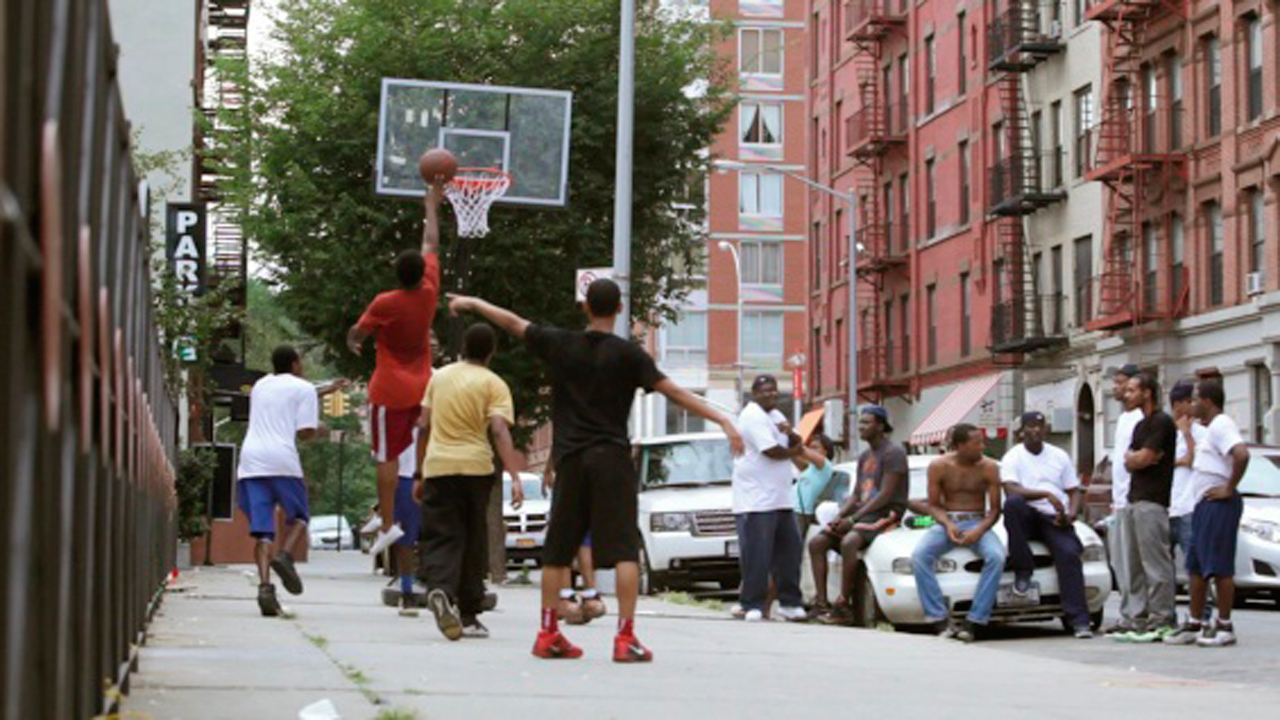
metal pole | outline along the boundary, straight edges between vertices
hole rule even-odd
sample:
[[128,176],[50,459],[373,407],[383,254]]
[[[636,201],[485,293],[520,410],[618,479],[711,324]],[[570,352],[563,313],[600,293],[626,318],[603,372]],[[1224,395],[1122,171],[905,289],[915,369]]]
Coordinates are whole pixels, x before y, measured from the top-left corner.
[[849,431],[849,446],[854,461],[858,459],[860,440],[857,428],[858,411],[857,407],[858,361],[858,351],[857,335],[859,324],[857,310],[857,252],[858,244],[856,238],[856,199],[854,193],[845,196],[849,221],[849,324],[848,328],[849,346],[849,396],[848,403]]
[[337,525],[337,551],[341,552],[344,533],[341,520],[345,517],[344,512],[344,476],[345,441],[346,435],[345,431],[339,430],[339,451],[338,466],[337,470],[338,474],[338,513],[339,519]]
[[744,373],[745,365],[743,353],[743,336],[744,324],[742,283],[740,257],[737,246],[727,241],[721,241],[718,247],[730,253],[734,264],[737,293],[737,318],[736,381],[736,398],[735,407],[739,408],[743,407],[744,383]]
[[630,275],[631,265],[632,195],[633,151],[635,5],[634,0],[621,0],[621,15],[617,120],[614,233],[613,254],[614,278],[621,290],[621,307],[614,333],[623,338],[629,338],[631,329]]

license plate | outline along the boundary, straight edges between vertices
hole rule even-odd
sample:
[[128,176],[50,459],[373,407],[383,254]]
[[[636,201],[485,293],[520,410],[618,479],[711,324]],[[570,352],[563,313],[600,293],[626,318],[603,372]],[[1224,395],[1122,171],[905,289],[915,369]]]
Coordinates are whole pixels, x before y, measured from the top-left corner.
[[1033,582],[1025,596],[1019,596],[1014,594],[1012,584],[1001,585],[998,591],[997,598],[997,605],[1001,607],[1011,607],[1034,606],[1040,604],[1040,589],[1038,583]]
[[728,540],[725,545],[725,553],[726,557],[731,557],[735,558],[739,556],[739,548],[737,540]]
[[536,541],[532,538],[516,538],[516,548],[531,548],[536,546]]

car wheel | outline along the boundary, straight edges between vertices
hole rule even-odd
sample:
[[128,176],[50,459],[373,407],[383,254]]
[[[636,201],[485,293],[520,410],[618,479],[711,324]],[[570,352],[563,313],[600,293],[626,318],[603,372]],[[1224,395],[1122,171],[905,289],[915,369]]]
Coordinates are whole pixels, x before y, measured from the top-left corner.
[[651,568],[646,549],[643,546],[640,550],[639,571],[640,569],[639,588],[639,595],[651,595],[666,588],[666,583],[665,576],[659,573],[654,573]]
[[875,628],[879,623],[884,622],[886,618],[878,604],[874,587],[869,578],[865,564],[860,563],[858,567],[854,582],[854,617],[856,626],[866,628]]

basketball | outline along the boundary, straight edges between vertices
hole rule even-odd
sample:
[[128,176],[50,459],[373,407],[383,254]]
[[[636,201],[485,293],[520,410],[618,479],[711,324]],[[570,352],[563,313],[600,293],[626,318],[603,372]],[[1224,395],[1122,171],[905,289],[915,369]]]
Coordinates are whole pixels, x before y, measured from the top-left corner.
[[447,182],[454,177],[458,169],[458,162],[456,158],[450,151],[440,148],[427,151],[420,157],[418,165],[421,176],[426,183],[431,184],[437,177]]

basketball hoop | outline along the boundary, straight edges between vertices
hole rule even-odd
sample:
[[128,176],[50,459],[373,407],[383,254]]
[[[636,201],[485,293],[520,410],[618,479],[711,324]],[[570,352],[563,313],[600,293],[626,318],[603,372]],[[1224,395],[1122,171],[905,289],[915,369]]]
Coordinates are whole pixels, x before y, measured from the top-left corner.
[[489,233],[488,214],[491,205],[508,190],[512,182],[512,174],[493,168],[460,168],[454,178],[445,185],[445,195],[453,206],[456,218],[459,236],[464,238],[483,237]]

